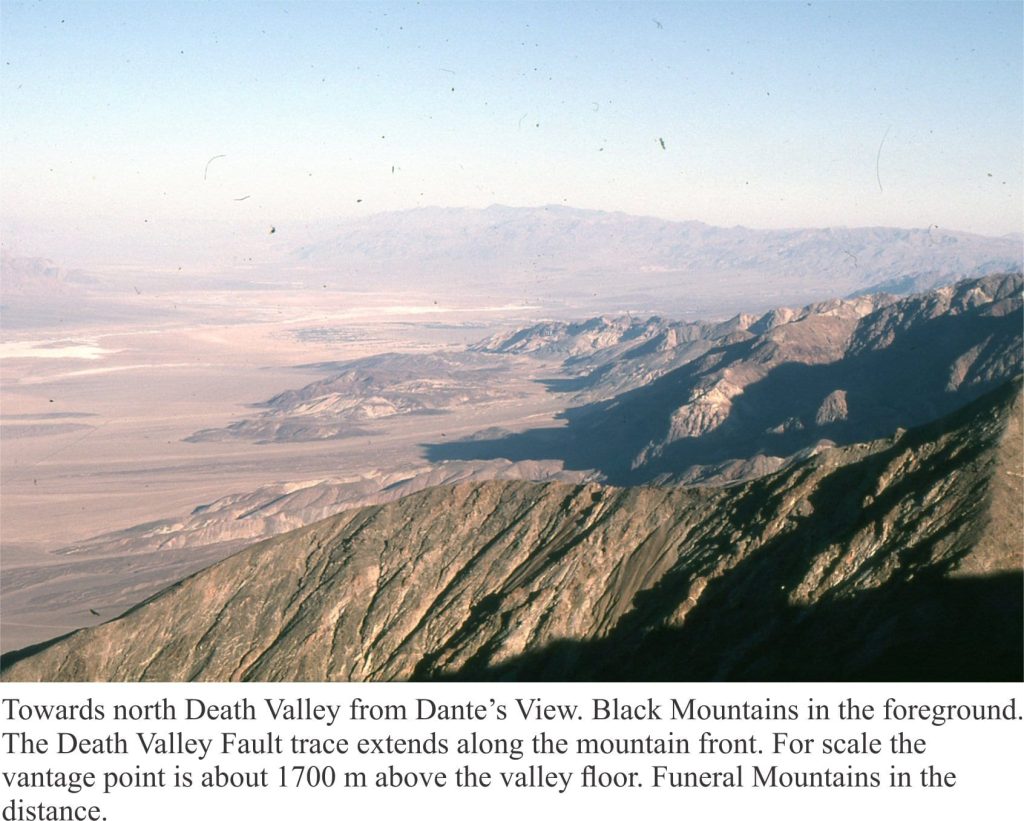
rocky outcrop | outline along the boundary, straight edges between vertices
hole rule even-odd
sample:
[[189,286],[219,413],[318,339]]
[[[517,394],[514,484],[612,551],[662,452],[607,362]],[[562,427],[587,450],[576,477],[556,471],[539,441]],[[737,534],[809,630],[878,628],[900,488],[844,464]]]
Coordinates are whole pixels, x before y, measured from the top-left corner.
[[815,416],[815,423],[820,426],[845,421],[848,417],[847,391],[841,389],[837,389],[828,394],[823,401]]
[[[791,358],[835,357],[836,339],[841,340],[844,327],[847,334],[857,320],[897,300],[894,296],[880,294],[849,300],[830,300],[796,309],[779,307],[760,316],[740,314],[723,321],[674,321],[658,317],[640,318],[627,316],[601,317],[577,323],[549,321],[495,335],[469,347],[469,351],[560,360],[563,377],[547,381],[553,390],[569,394],[570,404],[611,398],[618,394],[647,385],[659,377],[714,351],[763,336]],[[769,346],[762,346],[758,354],[764,360]],[[825,334],[815,331],[821,327],[830,328]]]
[[523,377],[508,363],[470,353],[383,354],[340,364],[332,375],[295,390],[285,391],[262,403],[263,411],[257,416],[240,420],[222,428],[200,430],[185,440],[192,442],[225,441],[248,438],[259,442],[310,441],[367,435],[366,425],[376,420],[399,416],[441,414],[464,404],[482,405],[521,398]]
[[390,504],[349,511],[252,547],[181,582],[114,621],[5,658],[7,680],[91,679],[132,680],[383,680],[433,677],[575,679],[612,678],[1021,678],[1021,414],[1020,379],[947,418],[887,439],[817,452],[766,478],[722,488],[675,489],[497,481],[432,488]]
[[746,324],[743,338],[713,344],[705,353],[637,388],[608,399],[566,409],[566,427],[526,432],[489,441],[439,443],[428,448],[434,459],[507,457],[561,459],[569,469],[600,471],[611,484],[673,483],[699,476],[714,482],[717,465],[731,465],[729,480],[737,477],[736,464],[750,462],[752,477],[769,459],[782,464],[801,451],[827,443],[847,444],[883,436],[898,428],[922,424],[952,411],[1022,372],[1022,276],[1005,275],[963,281],[939,290],[902,299],[866,297],[853,301],[834,300],[791,313],[778,311]]

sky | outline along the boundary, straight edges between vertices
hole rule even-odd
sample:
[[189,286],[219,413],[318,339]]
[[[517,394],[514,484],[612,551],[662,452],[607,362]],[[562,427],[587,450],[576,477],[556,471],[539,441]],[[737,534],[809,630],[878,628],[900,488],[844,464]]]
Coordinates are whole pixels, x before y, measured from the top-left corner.
[[188,224],[313,223],[420,206],[563,205],[754,228],[847,225],[933,226],[997,235],[1022,228],[1022,3],[732,3],[496,2],[448,3],[4,2],[0,5],[0,210],[6,247],[45,253],[47,244],[87,243],[98,232],[130,238]]

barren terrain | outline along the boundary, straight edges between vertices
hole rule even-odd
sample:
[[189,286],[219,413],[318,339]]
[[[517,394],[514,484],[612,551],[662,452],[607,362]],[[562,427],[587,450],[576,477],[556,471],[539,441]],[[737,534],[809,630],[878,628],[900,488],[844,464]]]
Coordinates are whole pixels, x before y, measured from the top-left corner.
[[[301,388],[317,375],[316,365],[389,352],[419,353],[462,346],[498,329],[533,318],[528,308],[440,306],[418,294],[329,294],[295,291],[163,292],[152,296],[131,294],[144,304],[170,306],[179,316],[135,323],[87,324],[5,331],[2,358],[2,529],[4,584],[9,585],[14,570],[69,561],[51,552],[97,535],[154,520],[185,515],[197,506],[272,483],[354,479],[427,467],[420,445],[494,426],[512,429],[547,423],[563,404],[533,380],[538,363],[520,363],[513,400],[448,407],[445,413],[364,421],[362,435],[314,442],[184,441],[199,429],[226,426],[253,413],[251,406],[283,391]],[[82,579],[64,572],[64,584],[48,587],[45,605],[36,600],[29,609],[38,615],[31,621],[19,620],[20,600],[5,596],[1,641],[5,651],[98,620],[78,594]],[[171,569],[143,562],[107,562],[102,572],[111,587],[124,575],[140,586],[170,581],[213,560],[202,551],[175,559]]]
[[[495,209],[421,209],[323,227],[319,236],[274,248],[276,257],[196,270],[113,267],[71,271],[47,259],[3,257],[0,358],[2,612],[0,650],[10,650],[110,620],[171,584],[256,541],[357,506],[389,502],[426,487],[487,480],[727,484],[776,471],[820,449],[874,438],[945,414],[1019,373],[1020,276],[1019,242],[950,232],[890,229],[751,231],[559,208]],[[896,294],[945,284],[920,299]],[[980,285],[948,284],[993,271]]]

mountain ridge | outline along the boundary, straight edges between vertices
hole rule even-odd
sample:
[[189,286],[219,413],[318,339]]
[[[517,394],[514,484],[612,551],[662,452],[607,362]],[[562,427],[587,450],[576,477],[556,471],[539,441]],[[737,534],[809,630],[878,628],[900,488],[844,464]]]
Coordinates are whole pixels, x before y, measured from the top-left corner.
[[[173,586],[114,621],[5,658],[4,679],[180,680],[386,680],[416,678],[646,678],[661,673],[686,678],[676,667],[664,670],[666,640],[685,637],[673,650],[699,677],[746,679],[791,675],[795,663],[773,639],[801,631],[799,613],[819,605],[840,610],[853,625],[867,619],[875,632],[804,635],[829,663],[815,666],[805,658],[801,677],[815,679],[875,677],[898,667],[899,648],[916,637],[900,634],[901,624],[918,624],[929,653],[948,637],[926,633],[936,618],[948,628],[940,598],[929,613],[905,612],[893,625],[871,608],[881,599],[889,609],[905,598],[921,604],[920,590],[952,587],[965,602],[987,601],[977,591],[1000,592],[983,610],[1010,631],[976,637],[975,648],[990,648],[998,662],[981,674],[1019,680],[1020,569],[1021,479],[1012,469],[1021,460],[1021,379],[1016,379],[948,417],[887,439],[823,451],[774,475],[724,488],[665,488],[487,482],[428,489],[391,504],[347,512],[250,548]],[[965,636],[956,635],[953,655],[928,667],[930,675],[959,677],[972,668]],[[715,650],[686,626],[694,619],[733,641]],[[627,647],[647,648],[632,667],[607,669],[608,659],[631,664]]]
[[486,209],[413,209],[318,226],[307,239],[292,246],[291,259],[341,284],[372,280],[388,287],[414,287],[434,293],[456,292],[519,299],[590,311],[601,306],[710,315],[769,308],[772,304],[804,302],[862,291],[944,285],[958,277],[1022,271],[1024,250],[1014,238],[982,236],[940,229],[858,228],[751,229],[562,207],[514,208],[493,206]]
[[881,436],[899,426],[908,427],[936,418],[1022,371],[1020,316],[1024,279],[1019,274],[961,281],[941,289],[892,301],[871,297],[851,302],[835,301],[836,310],[795,312],[795,321],[768,324],[761,334],[741,333],[633,389],[563,411],[566,427],[536,429],[498,439],[447,442],[427,446],[431,459],[529,458],[562,460],[568,469],[601,471],[612,484],[707,481],[715,478],[718,465],[729,465],[723,478],[731,479],[778,465],[790,455],[825,440],[842,444]]

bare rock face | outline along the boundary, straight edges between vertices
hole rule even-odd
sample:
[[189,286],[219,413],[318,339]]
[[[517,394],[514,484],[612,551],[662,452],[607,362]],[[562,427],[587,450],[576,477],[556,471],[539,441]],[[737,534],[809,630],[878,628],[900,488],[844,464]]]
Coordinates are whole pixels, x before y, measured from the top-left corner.
[[847,394],[845,390],[837,389],[826,396],[818,410],[815,416],[815,423],[820,426],[836,422],[845,421],[848,417]]
[[676,489],[495,481],[431,488],[393,503],[350,511],[256,545],[175,585],[117,620],[69,636],[43,648],[6,656],[4,678],[11,680],[386,680],[415,678],[676,679],[1021,678],[1021,405],[1019,379],[945,419],[885,440],[820,451],[768,477],[727,487]]
[[[722,349],[760,337],[773,344],[759,347],[758,359],[767,360],[769,350],[784,349],[789,358],[799,355],[830,361],[838,355],[834,342],[857,320],[882,307],[896,302],[896,297],[882,293],[847,300],[830,300],[796,309],[779,307],[759,316],[740,314],[724,321],[676,321],[659,318],[601,317],[577,323],[549,321],[490,337],[470,347],[469,351],[503,355],[524,355],[560,360],[564,379],[550,381],[555,389],[569,394],[572,404],[611,398],[620,393],[647,385],[662,375],[708,354],[708,362],[723,362]],[[831,327],[832,331],[815,335],[815,326]],[[715,390],[713,381],[705,389]]]
[[774,311],[757,320],[738,322],[743,328],[730,338],[709,338],[702,353],[632,389],[563,411],[566,426],[481,442],[447,442],[427,447],[431,459],[515,457],[561,459],[568,469],[599,471],[610,484],[677,483],[699,475],[704,482],[716,480],[716,466],[731,466],[717,480],[737,477],[736,465],[745,461],[753,466],[773,459],[783,463],[825,439],[841,445],[878,438],[898,428],[919,425],[951,412],[1021,373],[1024,348],[1021,340],[1022,276],[993,275],[898,300],[879,296],[823,302],[798,311]]

